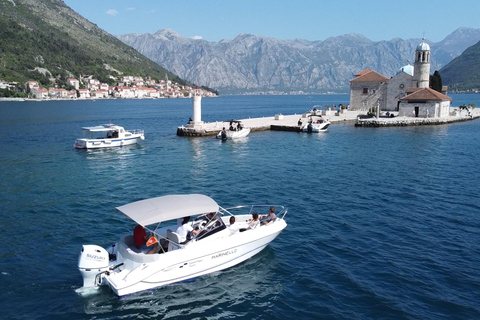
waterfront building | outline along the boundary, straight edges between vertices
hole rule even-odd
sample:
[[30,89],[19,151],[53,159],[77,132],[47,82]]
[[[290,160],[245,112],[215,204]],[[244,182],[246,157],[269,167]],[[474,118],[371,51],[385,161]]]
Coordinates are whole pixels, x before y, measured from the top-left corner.
[[416,48],[414,66],[408,65],[401,67],[394,76],[388,78],[370,69],[367,69],[355,74],[355,78],[350,81],[350,109],[366,111],[378,108],[382,112],[396,112],[400,115],[416,117],[444,117],[449,115],[449,111],[451,100],[446,94],[446,89],[441,93],[429,88],[430,68],[430,46],[423,40]]
[[69,78],[67,81],[67,84],[73,87],[77,90],[79,89],[79,87],[80,83],[78,79],[73,78]]

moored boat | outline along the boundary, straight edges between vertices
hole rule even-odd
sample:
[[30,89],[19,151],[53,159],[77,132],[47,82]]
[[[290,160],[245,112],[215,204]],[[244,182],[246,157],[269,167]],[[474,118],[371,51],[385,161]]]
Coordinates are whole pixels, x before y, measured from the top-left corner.
[[325,132],[330,125],[331,124],[328,120],[324,120],[321,116],[318,116],[318,119],[314,120],[314,116],[310,116],[310,118],[309,122],[303,125],[301,129],[302,132],[313,133]]
[[[276,238],[287,225],[284,219],[287,209],[282,206],[277,206],[277,215],[266,224],[257,223],[254,228],[249,222],[253,212],[267,213],[269,206],[240,206],[226,209],[221,207],[210,197],[198,194],[170,195],[143,200],[121,206],[116,208],[148,231],[150,237],[146,244],[152,244],[146,251],[135,247],[134,238],[131,234],[121,236],[117,243],[106,249],[96,245],[83,245],[79,258],[78,267],[83,277],[83,287],[96,287],[107,284],[118,296],[130,294],[197,277],[231,267],[257,254]],[[192,231],[184,242],[177,230],[177,219],[186,217],[185,223]],[[230,225],[230,217],[235,218],[235,223]],[[149,248],[158,248],[153,254]],[[234,211],[240,211],[240,214],[233,214]],[[190,222],[190,217],[197,217]]]
[[111,123],[92,127],[83,127],[82,130],[84,138],[76,139],[74,146],[76,148],[83,149],[96,148],[113,147],[129,145],[137,143],[139,139],[144,140],[144,130],[126,130],[122,127]]
[[241,138],[248,136],[251,130],[250,128],[241,128],[241,129],[233,131],[228,130],[223,130],[218,133],[216,137],[216,138],[224,140],[232,139],[236,139]]

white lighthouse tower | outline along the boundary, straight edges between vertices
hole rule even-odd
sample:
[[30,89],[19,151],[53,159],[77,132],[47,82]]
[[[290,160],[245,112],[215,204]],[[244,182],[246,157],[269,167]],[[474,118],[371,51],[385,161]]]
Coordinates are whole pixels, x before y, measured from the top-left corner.
[[429,88],[430,66],[430,46],[424,41],[425,39],[423,38],[421,43],[417,46],[415,54],[414,72],[413,83],[418,88]]
[[192,119],[191,124],[195,125],[199,125],[204,123],[201,119],[201,96],[198,92],[198,88],[197,88],[195,93],[192,97]]

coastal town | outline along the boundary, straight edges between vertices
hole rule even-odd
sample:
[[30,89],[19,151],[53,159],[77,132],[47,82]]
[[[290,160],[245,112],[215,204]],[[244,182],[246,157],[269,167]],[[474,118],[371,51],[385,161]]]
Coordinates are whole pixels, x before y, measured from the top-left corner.
[[[171,98],[190,98],[194,93],[206,97],[213,97],[218,96],[216,92],[211,91],[187,85],[183,85],[173,82],[166,77],[158,81],[149,77],[147,79],[137,76],[123,76],[116,85],[110,85],[99,81],[91,76],[80,76],[79,79],[73,78],[67,79],[67,88],[61,88],[55,84],[49,88],[42,87],[37,81],[29,81],[24,84],[25,90],[24,98],[36,100],[43,100],[60,99],[64,100],[87,99],[107,99],[111,98],[122,99],[148,99]],[[19,92],[20,88],[17,82],[8,82],[0,80],[0,89],[6,89],[15,92]]]

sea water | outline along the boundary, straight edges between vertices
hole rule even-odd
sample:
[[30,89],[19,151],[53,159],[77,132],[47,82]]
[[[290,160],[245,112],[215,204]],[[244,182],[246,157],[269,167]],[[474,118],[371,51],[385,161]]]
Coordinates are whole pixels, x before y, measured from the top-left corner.
[[[480,120],[438,126],[379,128],[355,128],[352,123],[332,124],[326,133],[312,134],[267,131],[251,133],[245,140],[223,142],[212,137],[194,138],[176,137],[176,128],[187,123],[193,107],[190,99],[160,99],[154,100],[59,101],[39,102],[0,102],[0,241],[0,308],[4,319],[121,319],[144,318],[173,319],[282,319],[286,317],[303,319],[480,319],[480,204],[479,196]],[[112,245],[120,235],[132,232],[134,224],[114,208],[137,200],[169,194],[201,193],[211,196],[223,207],[245,204],[279,204],[289,207],[286,230],[261,253],[241,264],[218,273],[121,298],[116,297],[110,289],[83,290],[77,263],[82,244]],[[348,95],[306,96],[231,96],[202,99],[202,120],[209,122],[284,114],[302,114],[316,105],[348,104]],[[132,129],[144,129],[146,139],[137,145],[112,149],[76,150],[72,145],[84,126],[92,126],[110,122]],[[480,103],[479,95],[452,95],[454,105]]]

